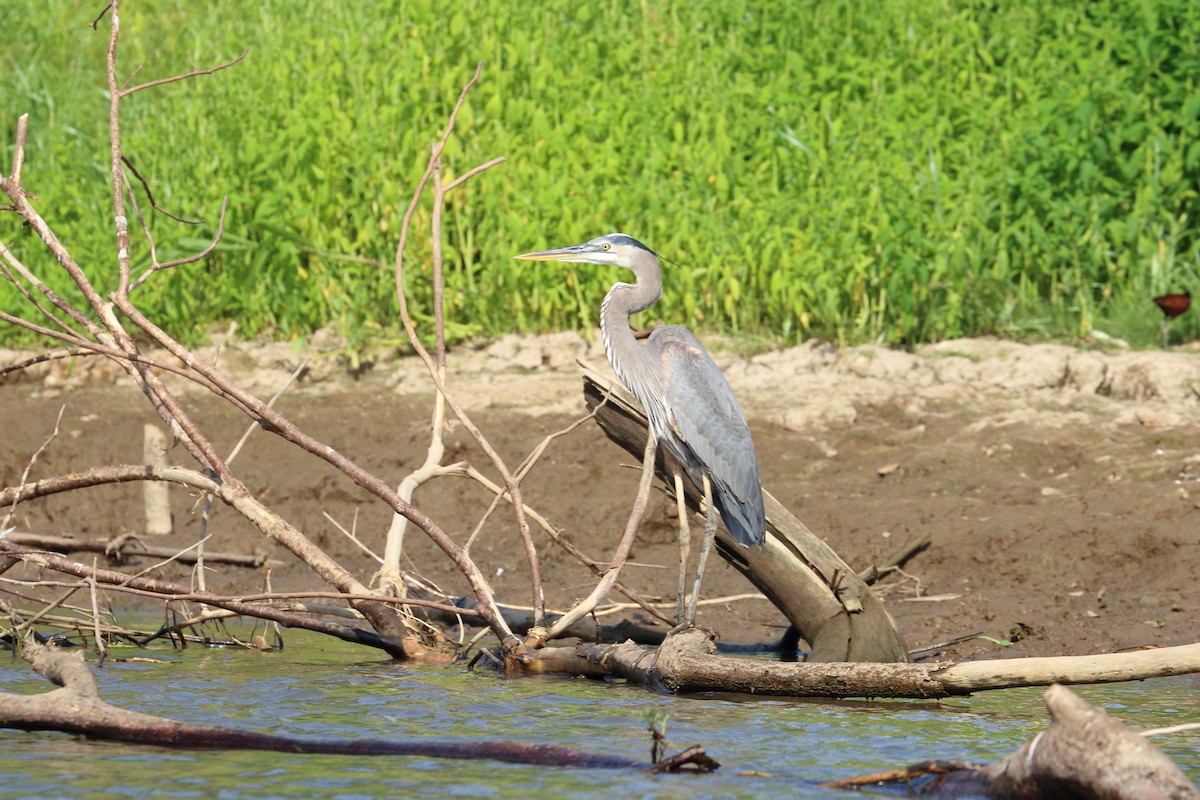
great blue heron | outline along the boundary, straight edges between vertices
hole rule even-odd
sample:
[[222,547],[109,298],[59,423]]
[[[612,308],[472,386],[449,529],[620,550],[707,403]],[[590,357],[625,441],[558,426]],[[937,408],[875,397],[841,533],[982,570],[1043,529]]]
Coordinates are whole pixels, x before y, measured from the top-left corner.
[[[622,267],[634,272],[635,284],[615,283],[601,305],[601,330],[606,353],[615,372],[644,407],[652,430],[668,456],[665,460],[673,475],[680,522],[680,576],[677,620],[680,625],[693,623],[700,584],[716,530],[718,509],[727,529],[742,546],[763,546],[766,520],[755,450],[747,425],[728,381],[698,339],[688,329],[675,325],[660,326],[651,333],[644,344],[639,343],[629,327],[629,315],[646,310],[662,296],[662,274],[656,253],[628,235],[613,233],[577,245],[515,256],[523,260],[579,262]],[[705,495],[706,522],[690,604],[685,608],[690,537],[682,480],[684,475]]]

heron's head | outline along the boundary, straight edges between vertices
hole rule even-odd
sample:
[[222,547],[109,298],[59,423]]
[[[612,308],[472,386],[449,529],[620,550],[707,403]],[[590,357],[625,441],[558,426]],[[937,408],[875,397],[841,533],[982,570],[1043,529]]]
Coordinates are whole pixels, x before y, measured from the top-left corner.
[[642,260],[648,257],[653,259],[656,254],[640,242],[625,234],[613,233],[598,237],[582,244],[542,251],[528,253],[515,256],[516,259],[526,260],[583,263],[618,266],[633,269]]

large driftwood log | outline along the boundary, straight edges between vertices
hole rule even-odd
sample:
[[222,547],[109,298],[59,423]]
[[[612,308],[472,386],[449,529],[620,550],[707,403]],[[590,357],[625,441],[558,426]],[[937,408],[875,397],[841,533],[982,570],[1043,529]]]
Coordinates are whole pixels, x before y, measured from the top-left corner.
[[1066,688],[1056,684],[1048,689],[1043,699],[1051,715],[1051,725],[1016,752],[993,764],[978,767],[959,763],[946,770],[947,761],[831,782],[825,785],[839,789],[900,782],[921,797],[949,797],[1020,798],[1024,800],[1054,800],[1064,798],[1119,800],[1200,800],[1200,793],[1172,761],[1142,736],[1111,717],[1102,709],[1090,705]]
[[1126,653],[1072,657],[1030,658],[939,664],[827,663],[782,663],[717,655],[710,633],[697,628],[673,634],[656,652],[630,642],[614,645],[580,645],[575,648],[549,648],[520,655],[521,664],[530,672],[619,676],[637,684],[677,693],[728,692],[782,696],[844,698],[848,697],[933,699],[966,695],[982,690],[1034,686],[1113,682],[1200,673],[1200,643]]
[[94,738],[140,744],[201,749],[246,749],[308,754],[365,755],[413,755],[438,758],[487,759],[526,764],[668,771],[712,771],[720,766],[697,746],[651,766],[620,756],[604,755],[556,745],[536,745],[505,741],[462,742],[357,740],[311,740],[180,722],[115,707],[101,700],[96,681],[81,656],[30,642],[21,653],[41,675],[61,688],[39,695],[26,696],[0,692],[0,727],[31,731],[52,730]]
[[1092,706],[1061,685],[1052,685],[1046,693],[1045,702],[1052,719],[1051,726],[1017,752],[982,770],[990,796],[1056,798],[1066,796],[1146,800],[1153,798],[1200,798],[1200,794],[1172,762],[1146,739],[1108,715],[1103,709]]
[[[908,649],[885,607],[866,584],[825,542],[818,538],[764,489],[768,528],[764,549],[740,547],[723,527],[718,529],[717,551],[775,604],[809,644],[809,662],[906,662]],[[647,434],[647,422],[639,403],[623,388],[582,361],[585,400],[590,410],[607,400],[595,417],[609,438],[634,455],[640,456]],[[687,503],[697,513],[701,497],[689,485]],[[660,478],[670,492],[674,484],[665,473],[661,459],[656,466]]]

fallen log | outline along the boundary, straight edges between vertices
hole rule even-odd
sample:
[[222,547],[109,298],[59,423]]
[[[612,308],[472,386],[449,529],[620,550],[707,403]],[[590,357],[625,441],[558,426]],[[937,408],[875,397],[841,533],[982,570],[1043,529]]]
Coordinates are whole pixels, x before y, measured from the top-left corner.
[[67,653],[35,642],[26,643],[21,655],[45,678],[61,688],[39,695],[18,695],[0,692],[0,727],[31,731],[58,731],[96,739],[178,748],[260,750],[302,754],[365,755],[398,755],[458,759],[482,759],[547,766],[643,770],[657,772],[711,772],[720,767],[698,745],[651,765],[620,756],[593,753],[570,747],[503,741],[459,742],[373,740],[312,740],[187,723],[118,708],[102,700],[94,677],[80,654]]
[[920,797],[946,797],[1021,798],[1025,800],[1052,800],[1056,798],[1104,798],[1108,800],[1199,800],[1200,793],[1173,762],[1141,735],[1110,716],[1102,709],[1090,705],[1062,685],[1052,684],[1043,698],[1051,717],[1051,724],[1016,752],[995,763],[981,766],[954,762],[929,762],[900,770],[871,774],[822,784],[834,788],[851,788],[899,782]]
[[844,698],[850,697],[934,699],[967,695],[984,690],[1059,684],[1092,684],[1200,673],[1200,643],[1125,653],[1068,657],[1007,659],[958,663],[884,664],[874,663],[785,663],[718,655],[710,632],[692,628],[670,636],[656,652],[630,642],[614,645],[580,645],[575,648],[547,648],[518,655],[520,665],[531,672],[621,676],[633,683],[672,693],[727,692],[780,696]]
[[[808,662],[906,662],[906,645],[887,610],[867,584],[824,541],[817,537],[764,489],[768,528],[763,549],[741,547],[723,527],[717,529],[716,550],[765,595],[784,614],[809,645]],[[582,360],[585,401],[590,411],[599,407],[595,418],[609,438],[640,459],[646,439],[647,423],[639,403],[627,391]],[[689,484],[686,498],[689,509],[698,514],[701,497]],[[674,484],[665,471],[660,457],[656,467],[658,476],[670,493]]]

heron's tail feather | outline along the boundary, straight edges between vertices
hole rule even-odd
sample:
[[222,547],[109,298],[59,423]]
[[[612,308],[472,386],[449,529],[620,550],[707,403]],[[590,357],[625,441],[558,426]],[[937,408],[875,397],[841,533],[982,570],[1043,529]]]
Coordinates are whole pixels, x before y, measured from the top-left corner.
[[739,498],[722,481],[716,481],[716,489],[714,500],[725,526],[738,543],[746,547],[762,547],[765,541],[766,517],[761,492],[757,497],[750,499]]

